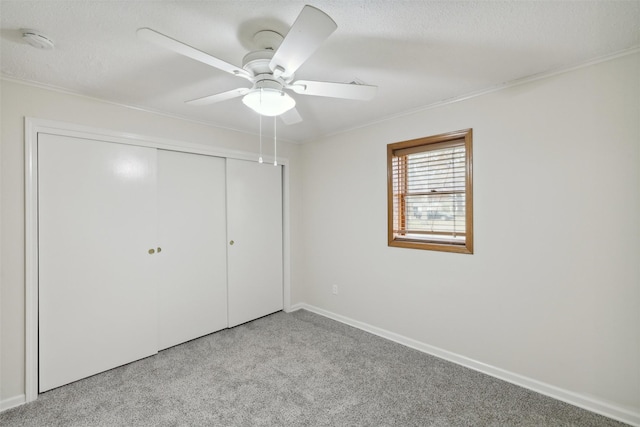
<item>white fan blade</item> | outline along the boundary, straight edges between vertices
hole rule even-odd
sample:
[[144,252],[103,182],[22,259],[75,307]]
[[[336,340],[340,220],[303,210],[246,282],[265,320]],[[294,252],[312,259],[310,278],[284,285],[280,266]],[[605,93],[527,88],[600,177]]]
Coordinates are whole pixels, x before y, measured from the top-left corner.
[[337,24],[326,14],[320,10],[306,4],[272,58],[269,67],[275,73],[280,73],[286,76],[292,75],[318,48],[337,28]]
[[280,115],[280,117],[282,120],[286,125],[290,125],[298,123],[302,121],[303,120],[301,116],[295,107]]
[[231,74],[251,80],[252,78],[251,74],[241,68],[194,48],[170,37],[155,31],[149,28],[141,28],[137,30],[138,37],[170,50],[174,52],[188,57],[214,67]]
[[240,88],[220,93],[199,98],[184,102],[193,105],[206,105],[215,103],[231,99],[242,96],[249,92],[251,90],[247,88]]
[[286,87],[299,94],[358,100],[370,100],[374,98],[377,92],[377,86],[373,86],[353,83],[338,83],[317,81],[297,80]]

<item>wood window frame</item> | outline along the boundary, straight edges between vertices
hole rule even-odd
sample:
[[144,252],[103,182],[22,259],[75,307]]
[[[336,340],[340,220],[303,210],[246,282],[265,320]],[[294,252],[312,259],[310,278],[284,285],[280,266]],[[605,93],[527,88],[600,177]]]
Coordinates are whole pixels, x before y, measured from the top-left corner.
[[[473,180],[472,129],[466,129],[457,131],[400,142],[392,143],[387,145],[387,195],[388,217],[388,246],[398,247],[469,254],[473,254],[474,249],[473,230]],[[398,153],[405,154],[428,151],[425,147],[429,146],[443,148],[455,144],[457,145],[463,143],[465,148],[465,237],[463,242],[457,243],[432,241],[427,239],[423,240],[416,238],[404,238],[394,234],[394,224],[398,222],[406,226],[406,208],[398,208],[399,218],[394,218],[393,159],[399,158]],[[406,172],[404,176],[405,182],[404,187],[408,186]],[[402,197],[398,199],[399,204],[406,203]]]

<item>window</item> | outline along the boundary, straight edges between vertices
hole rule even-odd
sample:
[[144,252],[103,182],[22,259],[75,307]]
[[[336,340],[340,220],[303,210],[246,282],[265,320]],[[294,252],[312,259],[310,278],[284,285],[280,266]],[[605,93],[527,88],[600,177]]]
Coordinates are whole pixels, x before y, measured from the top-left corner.
[[473,253],[472,165],[472,129],[458,131],[402,142],[387,144],[388,190],[388,242],[390,246],[464,253]]

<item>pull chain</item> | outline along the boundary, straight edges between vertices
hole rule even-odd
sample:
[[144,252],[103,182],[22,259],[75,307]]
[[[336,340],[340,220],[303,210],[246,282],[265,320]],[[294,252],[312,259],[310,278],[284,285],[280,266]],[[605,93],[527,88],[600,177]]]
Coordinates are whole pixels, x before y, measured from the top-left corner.
[[259,150],[259,157],[258,161],[261,165],[263,163],[262,150],[262,115],[259,115],[259,145],[260,143]]
[[[262,116],[263,115],[259,114],[259,157],[258,161],[261,165],[263,163],[262,150]],[[262,88],[260,91],[260,104],[262,104]]]
[[278,117],[274,116],[274,166],[277,166],[277,147],[276,132],[276,128],[277,118]]

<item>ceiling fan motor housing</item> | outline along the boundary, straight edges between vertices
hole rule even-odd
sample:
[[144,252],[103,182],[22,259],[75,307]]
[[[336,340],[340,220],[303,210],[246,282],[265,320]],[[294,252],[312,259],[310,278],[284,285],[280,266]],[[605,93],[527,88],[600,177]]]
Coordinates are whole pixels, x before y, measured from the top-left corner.
[[244,56],[242,63],[242,68],[254,75],[269,73],[271,73],[269,66],[270,61],[273,56],[274,52],[270,50],[259,50],[250,52]]
[[256,76],[256,81],[252,89],[265,89],[281,91],[283,90],[284,84],[280,82],[270,74],[264,74]]
[[280,80],[285,85],[292,81],[294,77],[294,74],[287,75],[281,74],[275,76],[270,67],[270,63],[275,51],[268,49],[263,49],[265,50],[254,51],[245,55],[243,59],[243,69],[255,76],[254,78],[256,81],[263,76],[270,75],[272,79]]

